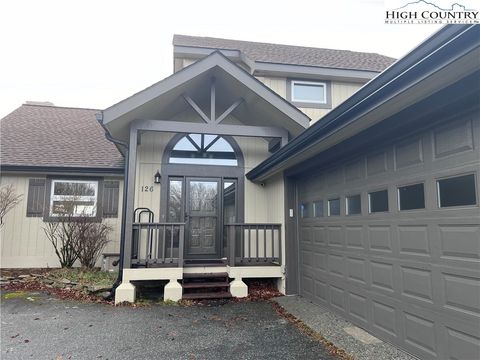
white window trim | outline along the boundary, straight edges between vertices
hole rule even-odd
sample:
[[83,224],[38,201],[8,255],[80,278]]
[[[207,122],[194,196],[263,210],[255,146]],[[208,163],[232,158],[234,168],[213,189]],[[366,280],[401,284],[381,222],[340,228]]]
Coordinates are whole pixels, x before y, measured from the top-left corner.
[[[60,179],[56,179],[51,181],[51,185],[49,213],[51,217],[59,217],[62,215],[60,214],[53,213],[53,205],[54,201],[70,201],[74,200],[79,201],[94,201],[94,208],[91,215],[86,215],[89,217],[96,217],[97,213],[98,191],[98,181],[94,180],[80,180]],[[75,183],[79,183],[94,184],[95,194],[94,196],[82,196],[60,195],[54,195],[54,188],[56,183],[63,183],[61,182]],[[79,216],[79,214],[74,214],[74,216]]]
[[[291,101],[296,102],[308,103],[317,104],[327,104],[327,85],[325,82],[321,82],[305,81],[292,80],[291,83]],[[312,100],[306,99],[300,99],[295,97],[295,93],[294,89],[296,84],[301,85],[308,85],[319,86],[323,86],[324,91],[323,94],[323,100],[319,101]]]

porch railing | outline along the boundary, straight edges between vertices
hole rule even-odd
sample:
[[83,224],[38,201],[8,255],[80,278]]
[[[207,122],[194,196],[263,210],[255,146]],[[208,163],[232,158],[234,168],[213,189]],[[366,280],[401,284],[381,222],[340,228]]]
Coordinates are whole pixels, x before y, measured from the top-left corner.
[[275,265],[281,265],[281,261],[282,255],[281,251],[282,247],[281,224],[253,223],[234,223],[225,225],[226,242],[225,245],[226,249],[226,253],[230,266],[246,265],[246,266],[270,264]]
[[132,228],[133,232],[132,241],[132,266],[139,267],[171,266],[175,265],[181,267],[183,266],[184,238],[185,223],[134,223]]

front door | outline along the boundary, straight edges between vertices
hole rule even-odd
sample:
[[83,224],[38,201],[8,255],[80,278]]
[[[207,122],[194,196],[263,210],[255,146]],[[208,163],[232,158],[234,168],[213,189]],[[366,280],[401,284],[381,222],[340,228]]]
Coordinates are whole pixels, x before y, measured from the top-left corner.
[[186,178],[186,198],[185,215],[186,219],[185,246],[185,258],[200,259],[218,258],[220,255],[220,243],[219,239],[220,221],[219,211],[220,207],[220,179],[214,178]]

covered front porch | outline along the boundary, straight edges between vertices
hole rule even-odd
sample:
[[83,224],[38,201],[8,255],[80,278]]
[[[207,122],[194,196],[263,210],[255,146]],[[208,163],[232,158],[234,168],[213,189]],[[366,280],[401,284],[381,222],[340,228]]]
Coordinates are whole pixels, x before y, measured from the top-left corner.
[[102,115],[102,123],[112,137],[128,144],[126,151],[127,168],[121,266],[122,282],[116,290],[116,302],[135,301],[135,288],[132,282],[147,280],[166,280],[164,298],[175,301],[185,297],[186,288],[223,288],[223,293],[238,297],[247,296],[248,290],[242,278],[277,278],[280,290],[284,289],[285,244],[284,239],[284,188],[283,175],[271,180],[268,184],[250,182],[244,177],[246,173],[284,145],[308,125],[308,117],[219,53],[215,53],[104,111]]

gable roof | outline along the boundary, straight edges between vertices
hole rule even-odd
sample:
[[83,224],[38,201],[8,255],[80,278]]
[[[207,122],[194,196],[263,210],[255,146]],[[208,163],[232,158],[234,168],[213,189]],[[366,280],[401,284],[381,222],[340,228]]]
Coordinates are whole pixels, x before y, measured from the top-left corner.
[[390,57],[374,53],[358,52],[342,50],[308,47],[256,42],[245,41],[208,37],[204,37],[181,35],[176,34],[173,38],[173,46],[182,46],[228,50],[238,50],[245,54],[248,58],[256,62],[297,65],[342,69],[372,71],[377,72],[382,71],[393,63],[395,59]]
[[[103,111],[103,123],[115,138],[120,138],[127,135],[121,131],[126,128],[127,124],[133,120],[143,118],[145,112],[155,112],[154,116],[164,113],[169,113],[166,117],[152,118],[159,120],[167,120],[173,110],[177,108],[179,103],[174,99],[180,99],[181,103],[185,105],[185,101],[181,99],[183,93],[198,90],[204,93],[204,88],[197,89],[206,78],[215,77],[217,84],[223,81],[230,85],[229,89],[225,89],[223,96],[231,91],[248,92],[248,96],[239,95],[245,100],[245,106],[236,108],[252,112],[268,109],[270,114],[263,113],[262,121],[278,122],[286,120],[290,132],[295,135],[304,129],[309,125],[310,118],[289,102],[246,71],[234,63],[217,50],[206,57],[139,92],[111,106]],[[257,120],[250,116],[251,121]],[[216,98],[221,96],[220,91]]]
[[89,168],[101,170],[123,170],[123,157],[113,143],[106,139],[104,130],[97,121],[95,115],[100,110],[25,104],[0,120],[0,163],[3,169],[19,167],[28,167],[32,169],[36,167],[49,168]]

